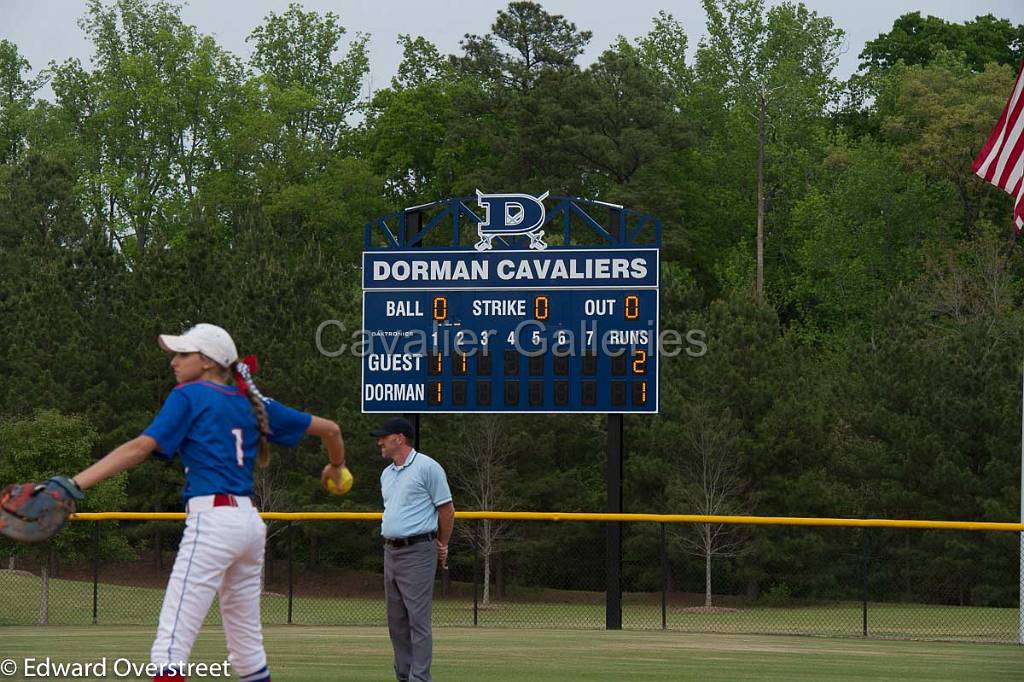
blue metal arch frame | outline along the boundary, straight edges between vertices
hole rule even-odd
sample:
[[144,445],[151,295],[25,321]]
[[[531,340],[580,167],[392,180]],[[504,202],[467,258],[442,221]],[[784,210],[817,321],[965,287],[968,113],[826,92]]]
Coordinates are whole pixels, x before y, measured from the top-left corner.
[[[622,248],[661,247],[661,222],[658,218],[631,210],[615,204],[577,197],[555,196],[546,201],[552,207],[546,211],[545,228],[561,223],[562,247],[592,248],[596,245]],[[472,245],[462,243],[461,232],[466,223],[479,223],[484,220],[468,205],[475,201],[475,197],[447,199],[408,208],[368,222],[364,227],[364,249],[369,250],[403,250],[419,246],[428,235],[449,225],[452,236],[448,248],[463,249]],[[569,236],[574,216],[595,235],[595,243],[573,245]],[[439,209],[415,234],[409,235],[409,215]],[[496,237],[502,248],[518,248],[528,243],[528,237],[508,238]],[[590,213],[599,207],[607,217],[605,221],[594,218]],[[373,246],[375,233],[384,238],[385,247]],[[652,233],[649,239],[643,238],[648,232]]]

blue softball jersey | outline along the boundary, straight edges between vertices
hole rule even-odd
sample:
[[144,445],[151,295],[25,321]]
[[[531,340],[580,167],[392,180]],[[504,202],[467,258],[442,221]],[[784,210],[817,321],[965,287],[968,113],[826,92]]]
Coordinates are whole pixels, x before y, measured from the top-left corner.
[[[185,468],[186,482],[182,495],[185,501],[193,497],[221,493],[248,496],[252,494],[254,465],[257,458],[260,433],[255,415],[246,396],[235,387],[207,381],[196,381],[178,385],[170,394],[159,412],[142,434],[152,437],[158,444],[155,456],[168,460],[179,452]],[[266,400],[270,431],[268,440],[290,448],[298,443],[307,431],[312,419],[310,414],[295,410],[273,400]]]

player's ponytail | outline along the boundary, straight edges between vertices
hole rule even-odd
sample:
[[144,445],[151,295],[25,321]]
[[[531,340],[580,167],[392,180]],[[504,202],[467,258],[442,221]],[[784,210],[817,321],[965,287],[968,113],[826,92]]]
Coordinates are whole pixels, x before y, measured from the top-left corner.
[[254,383],[252,377],[252,366],[256,365],[255,357],[249,356],[233,363],[232,368],[236,376],[239,386],[244,392],[256,417],[260,433],[260,439],[258,447],[258,463],[260,467],[267,467],[270,460],[270,450],[268,436],[270,432],[268,415],[265,404],[266,400]]

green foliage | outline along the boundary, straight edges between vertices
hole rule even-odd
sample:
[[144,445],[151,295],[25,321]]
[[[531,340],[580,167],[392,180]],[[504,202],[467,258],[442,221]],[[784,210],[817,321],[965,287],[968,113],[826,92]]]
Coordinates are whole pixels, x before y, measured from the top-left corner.
[[[459,139],[452,131],[458,124],[460,99],[473,93],[475,86],[467,79],[458,79],[435,60],[435,67],[427,67],[408,42],[405,58],[399,68],[400,73],[419,73],[376,93],[369,107],[362,141],[374,172],[384,179],[384,192],[393,206],[417,205],[430,202],[453,193],[452,176],[459,171],[466,141]],[[417,48],[427,55],[423,60],[429,60],[437,48],[425,42]]]
[[[665,146],[673,141],[670,129],[672,95],[654,69],[646,65],[639,51],[624,40],[620,40],[613,48],[604,52],[595,64],[584,72],[577,82],[566,86],[565,120],[560,125],[559,144],[583,173],[594,176],[592,182],[597,198],[610,194],[630,205],[637,205],[636,197],[626,197],[621,195],[639,193],[651,183],[644,171],[661,156]],[[575,102],[588,102],[582,110],[573,112]]]
[[88,220],[118,242],[125,253],[135,255],[146,250],[151,242],[162,245],[198,190],[200,178],[211,164],[211,142],[224,134],[224,114],[232,109],[225,96],[241,77],[240,63],[180,19],[179,7],[167,3],[123,0],[108,6],[93,0],[80,24],[96,49],[91,73],[75,61],[54,67],[53,87],[60,110],[60,121],[69,132],[71,153],[77,166],[82,203]]
[[789,605],[792,599],[792,594],[790,589],[787,584],[783,583],[773,583],[761,596],[761,602],[767,606],[785,606]]
[[26,78],[31,65],[20,54],[16,45],[3,38],[0,42],[0,164],[16,162],[21,156],[25,149],[27,120],[32,102],[32,97],[45,80],[42,76]]
[[907,66],[928,64],[943,52],[957,52],[963,55],[966,63],[975,71],[981,71],[991,62],[1016,68],[1024,58],[1024,24],[1014,26],[1010,21],[988,14],[960,24],[951,22],[932,16],[923,17],[916,11],[902,15],[894,22],[891,30],[867,42],[860,56],[862,69],[881,70],[892,68],[901,62]]
[[347,117],[354,112],[362,81],[368,70],[367,45],[369,36],[359,34],[343,59],[335,61],[333,55],[346,31],[334,13],[304,12],[298,4],[292,3],[284,14],[268,13],[264,25],[255,28],[247,40],[254,44],[251,66],[264,77],[272,107],[282,118],[279,124],[286,135],[335,149],[347,128]]
[[[53,410],[40,410],[25,418],[0,420],[0,482],[41,482],[55,475],[72,475],[88,465],[98,438],[95,429],[82,417],[65,415]],[[15,545],[14,550],[19,554],[44,551],[51,545],[65,561],[82,558],[81,552],[91,544],[88,539],[91,529],[85,524],[69,524],[41,550],[34,546]],[[78,511],[103,511],[122,507],[126,500],[125,491],[126,475],[122,474],[89,489],[85,499],[78,503]],[[101,549],[108,557],[123,556],[127,549],[123,537],[119,532],[104,538]]]
[[491,78],[507,88],[524,93],[534,88],[547,71],[575,70],[574,59],[582,53],[593,34],[589,31],[577,31],[576,26],[561,15],[552,15],[543,10],[541,4],[525,1],[516,1],[509,4],[507,10],[500,10],[491,28],[492,33],[484,36],[468,35],[462,43],[466,56],[460,60],[460,66],[468,71]]
[[790,256],[798,266],[787,296],[790,313],[799,323],[799,333],[812,340],[822,340],[849,325],[860,327],[861,334],[870,331],[873,311],[883,304],[894,288],[913,279],[933,245],[950,240],[956,233],[949,220],[949,213],[956,208],[953,199],[928,182],[924,174],[905,165],[895,147],[868,139],[856,144],[839,144],[830,149],[821,169],[821,187],[810,190],[793,209],[794,240]]
[[[791,207],[814,184],[811,170],[820,164],[830,123],[827,110],[835,101],[839,88],[833,73],[844,35],[832,22],[800,5],[785,3],[767,9],[763,0],[707,0],[708,36],[698,44],[691,96],[683,100],[683,114],[693,122],[698,142],[693,154],[685,160],[687,174],[682,177],[690,197],[682,213],[693,243],[692,265],[710,290],[717,286],[711,275],[744,238],[753,246],[756,217],[756,167],[758,155],[758,100],[764,96],[766,119],[765,164],[766,218],[766,268],[786,277]],[[777,278],[773,273],[767,286],[771,292]]]
[[467,35],[461,43],[463,54],[451,60],[461,77],[475,80],[480,84],[476,92],[468,92],[460,98],[459,119],[456,135],[475,140],[473,151],[478,151],[460,182],[455,183],[456,192],[469,194],[473,188],[492,189],[511,183],[526,186],[561,187],[569,195],[579,186],[572,169],[559,154],[549,154],[548,143],[557,127],[554,121],[562,111],[558,96],[579,76],[579,68],[575,62],[591,38],[591,32],[577,30],[576,25],[560,15],[551,15],[533,2],[511,2],[506,10],[499,11],[490,33],[483,36]]
[[898,144],[905,169],[923,172],[929,180],[948,184],[947,194],[960,200],[961,227],[965,234],[970,233],[986,201],[982,198],[991,197],[990,188],[976,180],[971,171],[971,163],[1001,112],[1013,82],[1014,72],[1010,67],[991,65],[979,73],[970,72],[964,64],[948,55],[927,66],[916,66],[906,69],[896,82],[895,107],[882,122],[882,135]]

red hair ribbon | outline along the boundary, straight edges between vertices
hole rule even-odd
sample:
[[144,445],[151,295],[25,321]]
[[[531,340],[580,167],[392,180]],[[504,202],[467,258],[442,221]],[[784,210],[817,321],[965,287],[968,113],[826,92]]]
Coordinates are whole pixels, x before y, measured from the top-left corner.
[[259,364],[256,355],[249,355],[238,360],[234,372],[236,384],[239,390],[244,393],[248,391],[248,382],[242,371],[239,370],[239,365],[244,364],[248,371],[244,373],[251,377],[259,371]]

